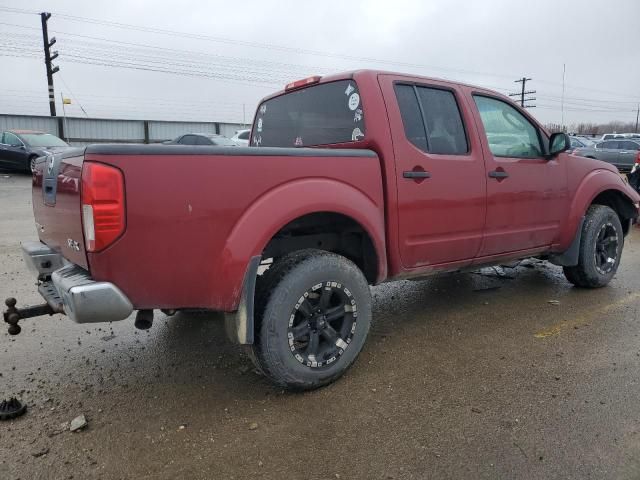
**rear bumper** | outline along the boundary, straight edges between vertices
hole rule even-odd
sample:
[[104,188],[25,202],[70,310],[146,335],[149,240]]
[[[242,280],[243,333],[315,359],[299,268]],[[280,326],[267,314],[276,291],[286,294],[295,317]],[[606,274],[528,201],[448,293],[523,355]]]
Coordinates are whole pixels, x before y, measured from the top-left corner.
[[92,279],[87,271],[77,265],[69,263],[59,254],[55,252],[41,242],[30,242],[22,245],[23,255],[28,269],[37,274],[41,283],[38,290],[54,311],[63,312],[77,323],[94,323],[116,321],[126,319],[133,311],[133,306],[129,300],[119,288],[110,282],[98,282]]

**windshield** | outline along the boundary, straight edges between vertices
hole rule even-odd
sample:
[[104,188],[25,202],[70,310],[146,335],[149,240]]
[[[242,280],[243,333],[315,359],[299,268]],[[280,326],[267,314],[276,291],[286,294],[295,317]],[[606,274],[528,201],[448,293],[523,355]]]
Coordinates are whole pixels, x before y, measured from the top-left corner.
[[59,147],[70,146],[65,142],[56,136],[49,134],[21,134],[20,136],[23,140],[26,143],[30,146],[37,147]]
[[309,87],[276,97],[261,103],[256,116],[251,141],[252,146],[279,147],[299,147],[343,143],[362,140],[365,134],[364,112],[357,84],[352,80],[343,80]]

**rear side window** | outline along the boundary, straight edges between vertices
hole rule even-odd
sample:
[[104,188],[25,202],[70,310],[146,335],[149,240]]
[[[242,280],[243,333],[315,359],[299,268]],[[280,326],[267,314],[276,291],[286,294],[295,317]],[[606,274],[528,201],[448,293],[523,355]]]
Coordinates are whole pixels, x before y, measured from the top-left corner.
[[251,131],[247,131],[243,132],[238,135],[238,139],[245,140],[249,140],[250,132]]
[[433,88],[400,84],[396,84],[395,90],[402,117],[406,137],[409,141],[422,150],[434,154],[460,155],[468,152],[468,145],[460,112],[454,94],[450,91]]
[[342,80],[303,88],[265,101],[259,106],[252,132],[251,145],[270,147],[300,147],[344,143],[362,140],[365,135],[365,113],[357,84],[352,80]]
[[195,144],[198,145],[211,145],[215,144],[213,141],[205,137],[201,136],[196,136],[195,139]]

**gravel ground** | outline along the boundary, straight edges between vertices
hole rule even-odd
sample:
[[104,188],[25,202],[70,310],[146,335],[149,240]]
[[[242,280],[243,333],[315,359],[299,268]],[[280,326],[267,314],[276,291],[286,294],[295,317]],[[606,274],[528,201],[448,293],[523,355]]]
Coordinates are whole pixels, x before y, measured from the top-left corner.
[[[272,386],[254,371],[243,349],[226,342],[221,315],[212,314],[179,314],[171,318],[158,315],[151,331],[135,331],[132,319],[114,324],[78,325],[59,315],[23,321],[23,333],[16,338],[0,333],[0,397],[16,395],[29,404],[29,412],[19,419],[0,423],[0,479],[234,479],[251,478],[332,479],[517,478],[540,479],[640,479],[640,349],[637,311],[640,304],[640,232],[635,229],[627,241],[621,269],[609,287],[593,291],[571,288],[558,267],[532,260],[510,268],[392,283],[373,288],[375,325],[365,349],[352,369],[336,384],[315,392],[290,395]],[[40,301],[19,252],[19,242],[36,238],[30,206],[30,178],[0,174],[0,297],[16,296],[22,306]],[[89,425],[72,434],[69,423],[82,414]]]

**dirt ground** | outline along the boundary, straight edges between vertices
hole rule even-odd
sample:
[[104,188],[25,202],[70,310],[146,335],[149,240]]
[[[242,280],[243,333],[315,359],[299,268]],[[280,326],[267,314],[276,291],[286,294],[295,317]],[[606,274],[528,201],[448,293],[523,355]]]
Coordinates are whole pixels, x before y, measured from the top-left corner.
[[[23,321],[23,333],[15,338],[0,332],[0,397],[16,395],[30,405],[26,416],[0,424],[0,479],[307,479],[423,479],[427,478],[640,479],[640,329],[637,319],[640,295],[640,231],[635,229],[627,240],[620,271],[609,287],[591,291],[572,288],[559,268],[540,261],[525,261],[517,267],[391,283],[373,288],[375,325],[365,348],[353,368],[337,383],[318,391],[301,394],[284,393],[255,373],[244,351],[226,340],[221,316],[213,314],[179,314],[170,318],[159,314],[151,331],[135,331],[132,319],[114,324],[77,325],[61,315]],[[40,302],[33,281],[21,258],[19,242],[36,238],[30,207],[30,177],[0,174],[0,300],[14,295],[21,305]],[[89,427],[72,434],[65,423],[84,413]]]

